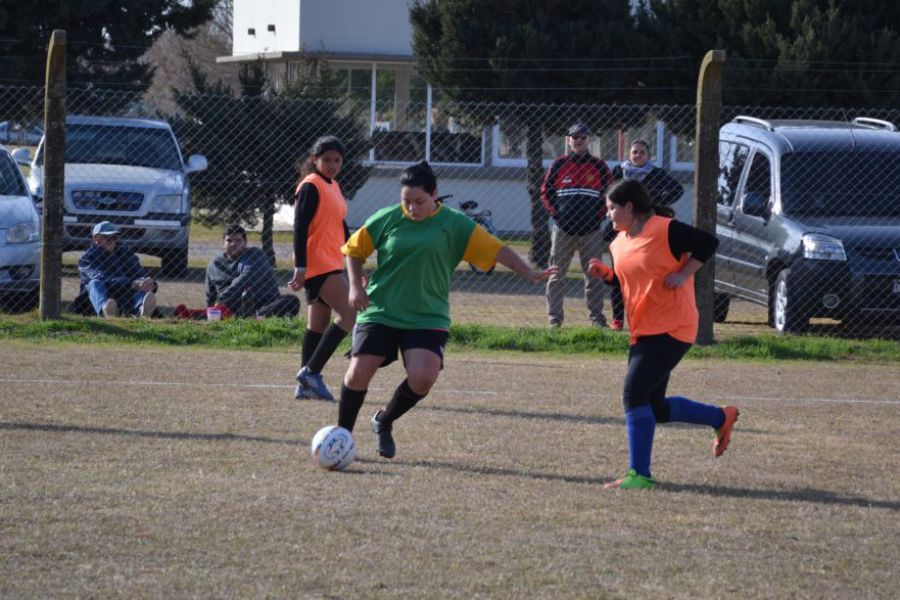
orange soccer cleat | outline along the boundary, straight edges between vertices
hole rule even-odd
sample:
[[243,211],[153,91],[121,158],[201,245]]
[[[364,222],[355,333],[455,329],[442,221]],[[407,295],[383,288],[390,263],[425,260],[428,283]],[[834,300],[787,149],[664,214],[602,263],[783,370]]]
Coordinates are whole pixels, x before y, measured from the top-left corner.
[[715,457],[721,456],[727,448],[730,442],[730,438],[734,425],[740,414],[738,408],[734,406],[724,406],[722,409],[725,415],[725,420],[722,426],[716,430],[716,434],[713,443],[713,453]]

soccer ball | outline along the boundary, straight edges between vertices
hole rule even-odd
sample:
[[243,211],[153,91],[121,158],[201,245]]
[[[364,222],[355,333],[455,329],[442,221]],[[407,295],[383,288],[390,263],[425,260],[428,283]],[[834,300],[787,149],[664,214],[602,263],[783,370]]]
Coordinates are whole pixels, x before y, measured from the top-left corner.
[[343,470],[352,463],[356,456],[356,446],[351,432],[344,428],[334,425],[330,425],[319,430],[313,438],[310,450],[313,464],[326,470]]

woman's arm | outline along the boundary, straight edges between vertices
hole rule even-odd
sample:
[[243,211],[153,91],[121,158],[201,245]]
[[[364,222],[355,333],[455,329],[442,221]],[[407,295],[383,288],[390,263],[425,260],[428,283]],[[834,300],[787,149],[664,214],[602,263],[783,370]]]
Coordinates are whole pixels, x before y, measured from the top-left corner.
[[558,267],[551,267],[547,269],[539,271],[534,270],[513,250],[508,246],[504,245],[498,252],[496,256],[496,261],[513,271],[525,279],[533,283],[537,283],[547,279],[558,271]]

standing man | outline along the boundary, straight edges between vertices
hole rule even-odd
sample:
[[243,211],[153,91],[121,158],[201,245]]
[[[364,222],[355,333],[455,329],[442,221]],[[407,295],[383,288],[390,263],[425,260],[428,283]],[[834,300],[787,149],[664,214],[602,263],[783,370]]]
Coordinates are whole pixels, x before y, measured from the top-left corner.
[[94,226],[92,233],[92,245],[79,260],[79,270],[81,282],[81,293],[87,293],[95,314],[104,317],[115,317],[121,315],[134,315],[150,318],[155,310],[157,283],[150,277],[140,263],[136,253],[118,244],[119,229],[109,221],[103,221]]
[[295,295],[281,295],[273,271],[267,256],[260,248],[248,247],[246,231],[241,225],[233,224],[226,229],[223,235],[223,253],[213,258],[207,267],[205,287],[206,291],[206,305],[224,304],[232,314],[240,317],[255,316],[266,317],[271,316],[296,317],[300,307],[300,301]]
[[555,160],[546,175],[542,188],[542,201],[554,222],[551,235],[550,266],[558,266],[558,272],[548,279],[546,292],[549,327],[561,327],[564,320],[565,277],[575,252],[577,250],[584,275],[585,297],[592,325],[599,327],[606,327],[606,319],[603,314],[603,301],[604,285],[602,281],[588,276],[589,258],[603,255],[607,247],[601,230],[606,214],[604,191],[612,181],[612,174],[605,162],[589,153],[591,133],[584,123],[576,123],[569,128],[566,140],[571,153]]

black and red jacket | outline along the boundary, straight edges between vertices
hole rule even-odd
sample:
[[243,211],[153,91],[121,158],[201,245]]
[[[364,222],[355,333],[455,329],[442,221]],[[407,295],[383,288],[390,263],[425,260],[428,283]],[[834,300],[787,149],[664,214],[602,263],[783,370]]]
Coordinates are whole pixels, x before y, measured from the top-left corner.
[[605,204],[604,191],[613,181],[612,173],[604,161],[586,153],[582,155],[568,155],[556,159],[548,171],[544,180],[541,197],[543,204],[558,226],[566,233],[572,235],[583,235],[600,229],[607,212]]

